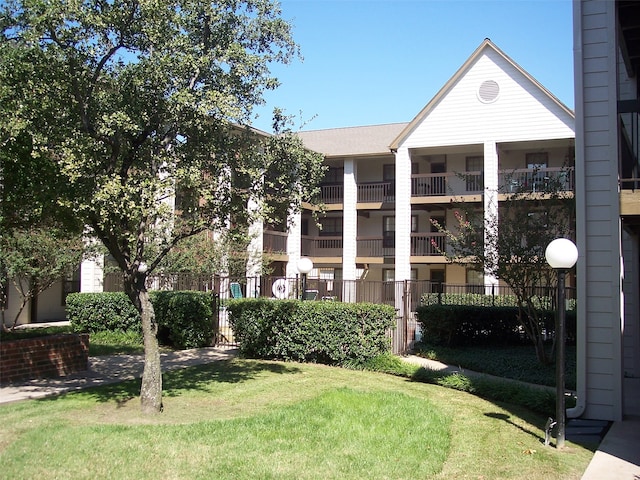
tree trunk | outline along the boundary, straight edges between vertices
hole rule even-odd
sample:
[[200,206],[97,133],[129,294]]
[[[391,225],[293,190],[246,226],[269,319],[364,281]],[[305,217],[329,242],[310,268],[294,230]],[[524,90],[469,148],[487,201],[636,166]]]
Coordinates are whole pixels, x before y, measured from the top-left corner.
[[141,307],[141,314],[145,356],[145,360],[140,394],[142,413],[160,413],[163,409],[162,400],[162,376],[160,354],[157,336],[158,326],[155,320],[155,315],[153,307],[150,301],[148,293],[146,290],[139,292]]
[[162,376],[160,354],[157,336],[158,326],[155,320],[155,313],[145,286],[144,285],[144,278],[140,278],[132,288],[128,289],[130,298],[138,310],[141,316],[142,329],[144,345],[144,367],[142,379],[140,395],[142,412],[146,414],[153,414],[161,412],[163,408],[162,399]]

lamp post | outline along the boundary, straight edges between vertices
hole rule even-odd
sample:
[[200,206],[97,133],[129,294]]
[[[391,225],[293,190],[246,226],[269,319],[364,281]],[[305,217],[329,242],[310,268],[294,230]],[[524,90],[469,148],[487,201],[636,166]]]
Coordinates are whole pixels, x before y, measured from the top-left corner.
[[307,275],[313,268],[313,263],[311,259],[307,257],[301,257],[297,262],[297,268],[298,272],[302,275],[302,295],[301,299],[304,300],[305,296],[307,280]]
[[574,266],[578,257],[578,251],[576,246],[571,240],[564,238],[558,238],[549,243],[545,252],[547,263],[557,272],[558,280],[556,330],[556,426],[557,430],[556,441],[556,448],[563,448],[565,443],[565,421],[566,417],[565,404],[565,311],[565,276],[568,270]]

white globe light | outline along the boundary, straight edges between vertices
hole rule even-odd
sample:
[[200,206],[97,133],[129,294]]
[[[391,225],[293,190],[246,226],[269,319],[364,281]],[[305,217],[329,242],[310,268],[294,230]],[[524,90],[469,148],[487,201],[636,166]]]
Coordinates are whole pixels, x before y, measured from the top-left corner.
[[545,251],[545,258],[550,266],[555,269],[569,269],[574,266],[578,258],[578,251],[576,245],[571,240],[564,238],[558,238],[549,243]]
[[299,273],[304,274],[308,274],[313,268],[313,263],[310,258],[306,257],[301,257],[297,262],[297,269]]

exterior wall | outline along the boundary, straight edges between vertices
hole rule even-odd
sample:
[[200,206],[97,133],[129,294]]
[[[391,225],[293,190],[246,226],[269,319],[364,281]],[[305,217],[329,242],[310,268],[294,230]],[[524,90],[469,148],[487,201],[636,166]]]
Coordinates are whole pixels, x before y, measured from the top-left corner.
[[576,174],[577,238],[580,255],[577,268],[578,310],[584,321],[578,332],[578,402],[584,404],[584,415],[591,419],[622,420],[621,326],[622,322],[621,263],[621,248],[617,166],[618,150],[616,127],[617,123],[616,52],[615,3],[603,1],[574,2],[574,22],[578,36],[575,43],[576,107]]
[[[487,48],[470,70],[457,81],[423,121],[404,142],[404,146],[411,148],[444,145],[454,145],[482,143],[488,138],[498,142],[561,138],[572,138],[574,134],[571,117],[536,86],[525,78],[519,71],[496,52]],[[482,82],[489,79],[495,80],[500,85],[500,94],[494,103],[482,103],[477,96],[478,88]]]
[[101,256],[95,259],[84,260],[81,265],[80,274],[80,288],[81,292],[103,292],[103,287],[104,277],[103,273],[104,267],[104,258]]
[[79,335],[59,335],[11,341],[0,343],[0,385],[26,379],[45,378],[63,376],[88,369],[89,334]]

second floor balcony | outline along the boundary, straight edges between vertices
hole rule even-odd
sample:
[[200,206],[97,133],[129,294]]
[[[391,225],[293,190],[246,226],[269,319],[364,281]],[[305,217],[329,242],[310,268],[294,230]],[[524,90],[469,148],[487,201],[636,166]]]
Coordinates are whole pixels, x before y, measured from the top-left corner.
[[[498,171],[498,188],[500,193],[542,193],[552,191],[574,192],[575,182],[574,167],[546,167],[545,168],[504,170]],[[485,184],[483,171],[470,171],[461,173],[451,172],[420,174],[412,174],[411,179],[411,196],[421,198],[445,197],[448,202],[450,197],[482,194]],[[396,187],[394,181],[358,183],[357,187],[357,203],[377,203],[382,204],[396,201]],[[340,204],[344,202],[344,185],[322,185],[321,190],[321,199],[325,204],[330,205]]]

